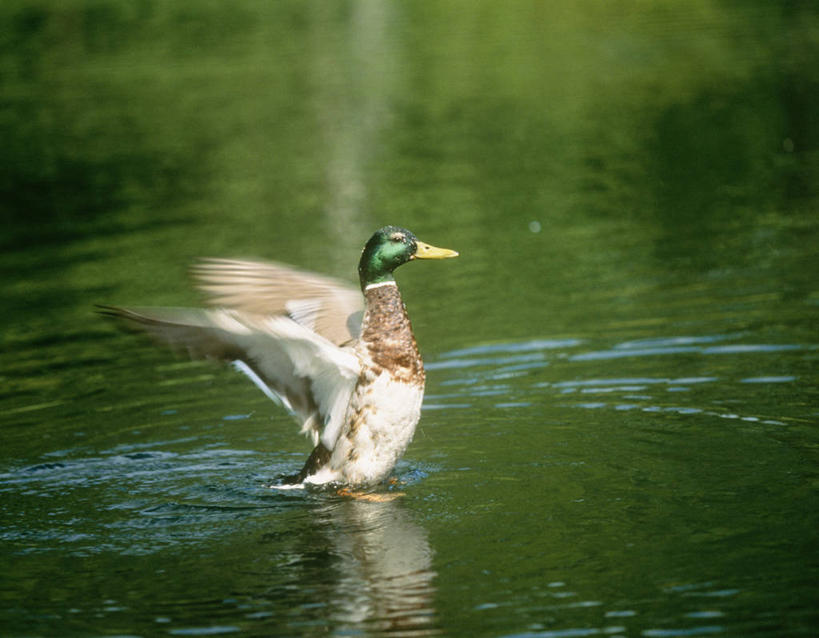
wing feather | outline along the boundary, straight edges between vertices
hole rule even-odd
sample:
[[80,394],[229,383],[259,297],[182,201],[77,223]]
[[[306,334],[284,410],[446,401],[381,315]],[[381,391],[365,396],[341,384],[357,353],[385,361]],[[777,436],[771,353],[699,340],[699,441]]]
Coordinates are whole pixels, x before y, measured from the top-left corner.
[[257,385],[259,380],[282,400],[302,423],[302,431],[312,435],[315,444],[319,438],[332,450],[345,418],[347,406],[360,371],[359,361],[351,349],[338,346],[288,317],[261,317],[229,309],[204,310],[181,308],[127,308],[99,306],[100,313],[125,322],[129,326],[143,330],[162,342],[185,351],[193,358],[211,358],[226,361],[241,361],[253,374],[247,373]]
[[230,308],[262,316],[286,315],[335,344],[342,344],[359,336],[363,309],[363,297],[358,289],[337,279],[300,270],[274,262],[211,258],[200,261],[191,270],[201,289],[207,294],[211,305]]

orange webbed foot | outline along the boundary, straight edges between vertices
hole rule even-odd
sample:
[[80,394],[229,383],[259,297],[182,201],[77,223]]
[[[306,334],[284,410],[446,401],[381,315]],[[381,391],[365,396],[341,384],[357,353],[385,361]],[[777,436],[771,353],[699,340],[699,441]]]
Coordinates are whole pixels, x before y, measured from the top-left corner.
[[356,490],[352,490],[348,488],[339,488],[336,493],[340,496],[362,502],[380,503],[392,501],[404,495],[405,494],[399,492],[381,493],[370,493]]

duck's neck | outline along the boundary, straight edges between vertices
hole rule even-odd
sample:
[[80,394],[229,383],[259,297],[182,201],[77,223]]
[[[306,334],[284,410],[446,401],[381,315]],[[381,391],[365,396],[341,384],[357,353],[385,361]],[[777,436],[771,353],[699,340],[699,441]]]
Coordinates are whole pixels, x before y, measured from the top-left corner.
[[371,284],[364,288],[366,309],[363,320],[361,336],[361,342],[375,365],[381,367],[402,380],[423,384],[425,375],[422,362],[407,313],[397,286],[394,281]]

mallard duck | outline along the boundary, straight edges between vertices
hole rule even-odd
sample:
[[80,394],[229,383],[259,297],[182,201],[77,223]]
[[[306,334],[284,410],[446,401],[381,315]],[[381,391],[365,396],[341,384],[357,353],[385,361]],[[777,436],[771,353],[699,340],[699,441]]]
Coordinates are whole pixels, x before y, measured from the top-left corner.
[[338,280],[275,263],[225,259],[207,259],[194,266],[193,273],[214,309],[154,308],[128,308],[99,305],[99,312],[144,330],[173,347],[185,349],[192,357],[224,360],[246,374],[267,396],[285,407],[301,424],[301,431],[312,439],[313,449],[300,473],[290,479],[293,484],[330,484],[344,486],[368,486],[385,480],[410,443],[419,419],[425,383],[424,367],[394,275],[395,268],[415,259],[440,259],[458,256],[454,250],[438,248],[419,241],[410,230],[388,225],[375,232],[364,247],[358,267],[361,292]]

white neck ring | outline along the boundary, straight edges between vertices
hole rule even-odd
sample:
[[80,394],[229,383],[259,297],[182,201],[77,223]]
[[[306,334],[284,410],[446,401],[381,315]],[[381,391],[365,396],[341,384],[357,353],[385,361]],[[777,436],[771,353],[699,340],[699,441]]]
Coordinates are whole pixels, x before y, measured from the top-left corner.
[[395,286],[397,285],[395,281],[383,281],[385,282],[380,282],[369,284],[365,287],[365,291],[385,286]]

